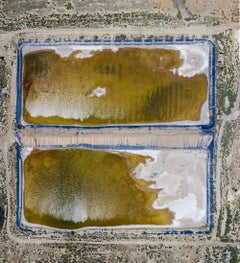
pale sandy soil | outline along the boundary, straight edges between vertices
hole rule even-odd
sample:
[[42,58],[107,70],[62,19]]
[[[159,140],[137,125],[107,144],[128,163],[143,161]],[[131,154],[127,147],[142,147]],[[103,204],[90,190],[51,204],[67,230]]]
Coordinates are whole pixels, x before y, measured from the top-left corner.
[[144,129],[142,133],[136,130],[124,129],[111,129],[95,131],[88,131],[75,133],[78,131],[74,130],[63,133],[54,130],[53,133],[48,132],[48,128],[33,131],[23,130],[21,138],[21,143],[26,147],[46,147],[50,145],[60,145],[64,146],[71,145],[82,145],[86,144],[93,145],[106,145],[110,146],[114,145],[141,146],[149,147],[153,146],[173,148],[199,147],[206,148],[208,147],[212,139],[212,135],[202,135],[198,129],[183,130],[173,129],[165,129],[163,132],[153,128],[150,132],[148,129]]
[[178,11],[172,0],[152,0],[153,3],[158,7],[161,12],[168,15],[176,17],[175,16],[177,15]]
[[[238,47],[239,49],[240,46],[240,29],[236,30],[235,29],[234,34],[235,43]],[[240,55],[239,53],[239,57],[240,59]]]
[[227,0],[210,0],[212,1],[206,0],[186,0],[186,4],[185,4],[189,11],[193,14],[201,14],[202,16],[206,15],[207,16],[215,16],[224,17],[228,20],[230,20],[234,14],[234,13],[237,14],[237,9],[239,6],[239,1],[237,0],[225,1]]
[[[174,228],[185,228],[200,227],[206,224],[207,195],[206,188],[206,183],[208,156],[208,152],[205,150],[185,150],[181,149],[169,150],[125,150],[128,152],[152,157],[144,164],[139,164],[135,170],[135,177],[152,183],[149,187],[159,190],[157,199],[153,202],[152,207],[155,209],[160,209],[169,208],[174,214],[174,219],[171,225],[163,226],[147,226],[157,228],[161,227]],[[72,218],[82,211],[77,204],[68,204],[72,209],[68,210],[68,218]],[[38,228],[38,225],[34,224],[29,224],[24,217],[24,213],[22,210],[22,216],[21,221],[22,225],[29,227]],[[22,153],[23,161],[29,153],[30,154],[33,148],[26,148],[23,149]],[[110,150],[112,152],[118,153],[120,151]],[[135,227],[142,227],[138,225]]]

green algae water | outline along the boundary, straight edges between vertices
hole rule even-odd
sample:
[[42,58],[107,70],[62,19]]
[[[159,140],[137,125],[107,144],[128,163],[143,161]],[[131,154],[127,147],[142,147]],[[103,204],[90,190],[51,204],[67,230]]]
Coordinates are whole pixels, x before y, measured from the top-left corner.
[[173,70],[179,67],[182,63],[179,51],[157,48],[147,48],[125,47],[117,50],[105,49],[98,51],[91,51],[90,56],[79,57],[84,51],[75,51],[68,57],[62,57],[53,50],[44,50],[27,53],[24,57],[23,96],[23,118],[27,123],[42,124],[64,124],[97,125],[171,122],[188,120],[193,121],[200,120],[201,107],[207,98],[208,81],[206,74],[197,74],[192,77],[185,77],[174,74]]
[[134,170],[140,163],[144,164],[149,157],[137,154],[122,152],[112,152],[99,150],[77,149],[53,149],[49,150],[34,150],[27,157],[24,162],[24,216],[28,222],[63,229],[76,229],[89,226],[111,226],[137,224],[149,224],[164,225],[171,224],[173,219],[173,215],[168,209],[158,210],[152,208],[152,204],[157,195],[157,190],[148,188],[150,182],[134,178]]

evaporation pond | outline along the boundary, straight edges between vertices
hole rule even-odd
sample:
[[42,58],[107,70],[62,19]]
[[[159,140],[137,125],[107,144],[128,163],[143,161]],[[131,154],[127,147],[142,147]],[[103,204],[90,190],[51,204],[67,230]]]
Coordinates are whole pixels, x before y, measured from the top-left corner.
[[110,150],[66,149],[34,150],[24,160],[24,190],[23,194],[24,206],[24,217],[27,222],[62,229],[77,229],[82,227],[95,226],[147,225],[163,225],[183,227],[187,225],[193,226],[205,224],[206,208],[206,190],[205,186],[206,178],[206,164],[207,154],[203,151],[197,151],[191,154],[178,150],[169,151],[165,150],[135,150],[130,151]]
[[110,125],[108,124],[162,123],[182,121],[200,121],[202,107],[207,100],[208,84],[208,51],[205,44],[195,46],[194,45],[174,45],[163,48],[159,47],[113,46],[88,46],[76,47],[69,50],[67,46],[53,46],[46,47],[40,46],[24,51],[23,76],[22,84],[23,92],[23,119],[26,123],[41,124]]
[[26,158],[24,165],[24,212],[26,219],[30,222],[61,228],[77,228],[85,226],[101,226],[131,224],[166,224],[170,223],[173,216],[167,209],[157,211],[150,207],[156,197],[157,191],[147,188],[148,182],[134,178],[134,170],[141,163],[145,163],[149,157],[140,155],[123,152],[114,153],[103,151],[80,149],[68,149],[66,150],[56,150],[34,151]]

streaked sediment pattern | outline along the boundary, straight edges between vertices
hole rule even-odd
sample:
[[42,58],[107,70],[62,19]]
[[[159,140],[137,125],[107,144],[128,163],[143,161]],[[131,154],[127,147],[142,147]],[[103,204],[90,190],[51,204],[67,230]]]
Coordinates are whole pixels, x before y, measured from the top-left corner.
[[23,117],[27,123],[46,124],[70,124],[93,125],[151,123],[172,122],[185,120],[196,121],[200,120],[201,108],[207,98],[208,81],[206,74],[202,73],[186,78],[178,73],[178,69],[182,64],[179,51],[171,49],[151,48],[124,47],[116,50],[108,49],[89,51],[74,50],[68,57],[62,57],[53,50],[43,50],[27,53],[24,58],[23,100],[24,104]]
[[135,169],[141,164],[145,164],[151,157],[135,153],[121,152],[115,152],[81,149],[67,149],[63,150],[53,149],[51,150],[35,150],[24,160],[24,216],[28,222],[59,228],[68,229],[74,229],[86,226],[109,226],[139,224],[148,224],[167,225],[172,223],[173,215],[167,208],[163,209],[154,209],[152,205],[157,196],[158,189],[152,189],[148,187],[151,183],[141,179],[137,179],[135,175]]

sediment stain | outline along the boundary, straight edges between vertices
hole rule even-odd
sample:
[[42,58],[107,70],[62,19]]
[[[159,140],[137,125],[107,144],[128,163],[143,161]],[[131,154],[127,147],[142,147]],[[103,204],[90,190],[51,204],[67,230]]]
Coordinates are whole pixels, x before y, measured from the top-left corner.
[[[200,120],[201,108],[207,97],[208,80],[206,74],[198,74],[191,77],[184,77],[172,72],[182,64],[179,51],[156,48],[145,48],[125,47],[114,51],[110,49],[104,49],[100,51],[91,51],[91,55],[80,59],[81,51],[75,51],[68,57],[62,57],[53,50],[45,50],[28,53],[24,56],[23,97],[24,110],[23,117],[26,122],[38,124],[70,124],[93,125],[151,123],[181,121],[186,120],[195,121]],[[96,90],[105,91],[99,96],[95,95]]]
[[145,224],[166,225],[171,224],[174,215],[167,209],[152,209],[152,203],[156,199],[159,189],[152,189],[147,187],[152,183],[134,177],[134,169],[141,163],[145,163],[150,157],[126,152],[113,152],[97,150],[79,149],[52,149],[50,150],[35,150],[24,160],[24,214],[27,221],[31,223],[35,223],[61,229],[75,229],[87,226],[110,226],[140,224]]

